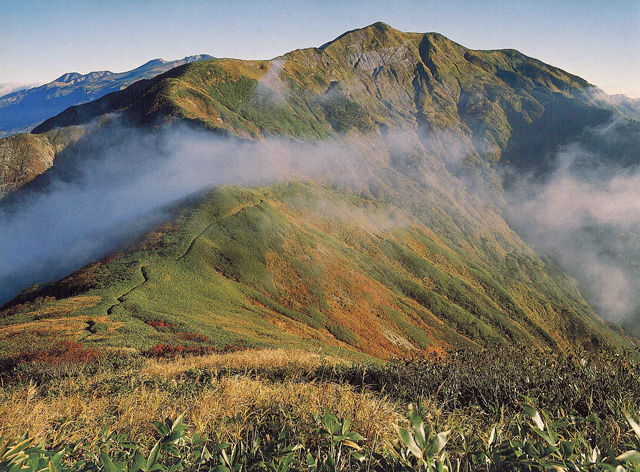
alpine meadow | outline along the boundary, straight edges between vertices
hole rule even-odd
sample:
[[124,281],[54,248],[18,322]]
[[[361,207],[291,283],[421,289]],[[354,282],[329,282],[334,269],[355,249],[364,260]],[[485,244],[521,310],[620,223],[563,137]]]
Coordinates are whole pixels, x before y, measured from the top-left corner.
[[156,60],[126,73],[67,74],[53,83],[0,96],[0,218],[0,471],[420,471],[640,471],[640,132],[640,101],[606,93],[581,78],[513,50],[471,50],[437,33],[405,33],[380,22],[345,33],[320,47],[295,50],[271,60],[243,60],[199,55],[172,62]]

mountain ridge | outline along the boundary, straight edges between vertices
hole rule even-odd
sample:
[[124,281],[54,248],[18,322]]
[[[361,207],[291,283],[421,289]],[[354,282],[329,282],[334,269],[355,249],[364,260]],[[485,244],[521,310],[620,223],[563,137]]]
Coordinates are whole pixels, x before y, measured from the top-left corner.
[[173,61],[165,61],[161,59],[152,60],[130,71],[115,73],[107,70],[90,72],[86,74],[75,72],[66,73],[49,83],[28,89],[15,92],[0,97],[0,137],[27,131],[32,129],[43,120],[62,111],[70,106],[96,99],[107,93],[124,88],[139,79],[159,74],[169,69],[185,63],[213,58],[207,55],[196,55]]
[[[86,166],[87,155],[99,163],[105,148],[117,147],[130,138],[117,130],[150,135],[153,145],[147,155],[137,146],[135,160],[144,164],[141,171],[123,156],[116,162],[126,174],[168,167],[175,173],[190,167],[191,137],[203,156],[197,176],[230,168],[231,178],[205,183],[236,186],[215,188],[146,235],[143,242],[105,258],[86,259],[87,266],[60,282],[26,291],[3,308],[2,325],[25,323],[25,330],[47,315],[103,321],[102,329],[75,335],[96,346],[124,346],[145,349],[159,342],[266,345],[284,343],[299,345],[329,344],[379,357],[498,343],[521,343],[565,352],[632,345],[636,342],[601,320],[581,295],[576,283],[548,259],[538,256],[505,222],[500,206],[503,195],[502,166],[545,174],[558,148],[615,117],[627,120],[631,130],[639,126],[616,106],[602,103],[588,82],[512,50],[472,51],[436,33],[403,33],[379,23],[346,33],[319,48],[295,50],[271,61],[216,59],[184,65],[84,105],[72,107],[34,129],[31,138],[44,140],[80,129],[81,137],[63,144],[51,168],[2,200],[4,209],[85,173],[108,189],[110,180]],[[408,224],[378,224],[405,212]],[[183,338],[185,333],[198,333],[210,341]],[[152,328],[159,321],[179,328],[164,330]],[[291,152],[291,162],[280,161]],[[245,161],[247,155],[264,157]]]

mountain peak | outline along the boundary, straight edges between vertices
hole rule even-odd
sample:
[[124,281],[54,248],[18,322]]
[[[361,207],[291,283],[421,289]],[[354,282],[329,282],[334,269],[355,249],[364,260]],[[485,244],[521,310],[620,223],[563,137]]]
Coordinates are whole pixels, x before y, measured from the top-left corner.
[[66,73],[55,80],[50,84],[63,83],[69,85],[77,84],[89,80],[97,80],[114,74],[109,71],[94,71],[84,75],[76,72],[70,73]]
[[391,30],[395,31],[399,31],[398,30],[394,30],[392,27],[387,24],[383,22],[378,21],[378,22],[372,24],[362,29],[369,29],[376,30],[382,32],[386,32]]
[[81,74],[76,72],[71,72],[73,73],[66,73],[61,76],[53,81],[54,82],[69,83],[73,81],[74,80],[76,80],[82,76]]
[[396,46],[411,37],[412,33],[405,33],[395,29],[383,22],[377,22],[368,26],[346,32],[335,39],[321,46],[320,49],[328,49],[334,47],[348,47],[358,45],[366,49],[370,49],[382,46]]
[[182,59],[186,63],[196,62],[198,61],[205,60],[214,59],[214,57],[210,55],[206,54],[198,54],[196,55],[188,56]]
[[154,59],[149,61],[142,65],[132,70],[135,71],[139,71],[148,70],[165,65],[168,61],[165,60],[161,58],[157,58],[159,59]]

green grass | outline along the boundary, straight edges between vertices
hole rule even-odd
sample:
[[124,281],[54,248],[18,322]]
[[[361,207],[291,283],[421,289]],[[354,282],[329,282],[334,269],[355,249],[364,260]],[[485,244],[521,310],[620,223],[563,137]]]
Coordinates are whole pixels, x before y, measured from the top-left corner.
[[[75,275],[79,280],[93,280],[92,288],[80,292],[81,296],[96,297],[99,303],[72,311],[59,311],[67,299],[48,300],[18,308],[3,317],[2,326],[26,322],[25,342],[16,341],[22,335],[0,336],[3,357],[27,351],[37,337],[39,313],[59,313],[47,317],[88,317],[91,325],[78,321],[68,337],[96,348],[129,347],[142,351],[164,343],[196,348],[203,347],[331,346],[381,357],[445,348],[520,342],[542,347],[570,351],[583,346],[597,348],[625,343],[613,331],[589,316],[572,284],[556,267],[526,252],[511,251],[495,266],[476,258],[477,248],[432,235],[431,229],[415,218],[412,223],[376,230],[376,222],[389,219],[396,206],[314,184],[300,182],[255,189],[217,188],[176,208],[173,222],[158,228],[131,248]],[[150,323],[169,323],[173,329],[155,329]]]

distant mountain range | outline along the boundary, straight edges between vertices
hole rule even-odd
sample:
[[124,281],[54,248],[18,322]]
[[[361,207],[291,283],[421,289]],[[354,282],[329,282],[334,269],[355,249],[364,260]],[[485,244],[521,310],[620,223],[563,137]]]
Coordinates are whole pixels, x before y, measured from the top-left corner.
[[137,68],[130,71],[118,73],[107,71],[92,72],[85,75],[77,73],[67,73],[49,83],[32,88],[23,89],[4,95],[0,87],[0,137],[7,136],[21,132],[28,132],[44,120],[59,113],[68,107],[92,101],[109,93],[120,90],[141,79],[151,78],[180,65],[213,58],[207,55],[196,55],[173,61],[166,61],[162,59],[152,60]]
[[38,86],[43,85],[41,81],[36,83],[0,83],[0,98],[11,93],[17,92],[23,90],[27,90]]
[[[583,79],[513,50],[480,51],[468,49],[436,33],[406,33],[380,23],[346,33],[321,47],[297,50],[270,61],[222,59],[186,64],[46,119],[31,132],[0,140],[0,160],[5,196],[0,203],[7,252],[0,274],[0,295],[7,303],[0,315],[0,327],[18,326],[0,335],[0,344],[16,347],[15,333],[35,337],[50,320],[64,319],[72,337],[93,346],[145,349],[161,344],[188,346],[321,346],[384,358],[453,348],[511,344],[567,352],[638,345],[638,341],[602,319],[585,299],[578,284],[554,260],[536,253],[509,224],[506,200],[505,186],[520,184],[514,177],[550,178],[567,146],[580,146],[602,157],[598,165],[631,169],[639,162],[640,114],[636,101],[610,97]],[[601,131],[615,126],[615,141]],[[592,234],[607,236],[594,222]],[[628,263],[640,267],[635,255]],[[81,77],[60,78],[73,83]]]

